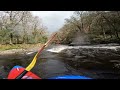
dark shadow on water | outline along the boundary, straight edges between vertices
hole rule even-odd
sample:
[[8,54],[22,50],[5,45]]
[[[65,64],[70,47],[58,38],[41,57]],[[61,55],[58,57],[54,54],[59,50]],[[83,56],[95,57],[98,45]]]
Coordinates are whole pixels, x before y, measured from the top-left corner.
[[[113,63],[111,62],[107,63],[109,62],[103,64],[99,63],[96,64],[92,62],[80,62],[85,60],[82,60],[74,61],[70,58],[66,58],[68,59],[64,58],[62,59],[64,63],[66,63],[73,68],[78,72],[83,75],[86,76],[96,79],[120,79],[120,69],[119,68],[115,68]],[[89,60],[89,59],[90,58],[86,59]]]
[[28,66],[32,59],[34,55],[26,56],[28,55],[3,55],[5,56],[1,56],[0,63],[0,74],[1,80],[3,78],[7,78],[8,75],[10,71],[14,66],[18,65],[24,67]]

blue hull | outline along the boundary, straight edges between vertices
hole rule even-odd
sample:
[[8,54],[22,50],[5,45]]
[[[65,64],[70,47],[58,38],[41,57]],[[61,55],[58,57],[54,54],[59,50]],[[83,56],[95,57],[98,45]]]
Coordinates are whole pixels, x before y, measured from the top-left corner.
[[49,78],[50,79],[93,79],[88,77],[77,75],[62,75],[64,76],[60,76]]

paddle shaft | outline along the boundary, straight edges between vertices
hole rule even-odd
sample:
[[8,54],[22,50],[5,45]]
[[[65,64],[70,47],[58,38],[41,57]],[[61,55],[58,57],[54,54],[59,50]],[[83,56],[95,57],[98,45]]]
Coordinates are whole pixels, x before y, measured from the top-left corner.
[[29,71],[24,70],[21,74],[16,77],[15,79],[20,79]]

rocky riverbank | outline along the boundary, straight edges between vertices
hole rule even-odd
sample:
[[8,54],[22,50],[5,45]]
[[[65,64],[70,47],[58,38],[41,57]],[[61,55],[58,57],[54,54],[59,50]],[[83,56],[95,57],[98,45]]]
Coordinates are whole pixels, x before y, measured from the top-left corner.
[[12,59],[17,58],[23,58],[30,55],[30,54],[34,53],[38,51],[40,47],[40,45],[37,45],[33,46],[25,48],[17,49],[3,50],[0,51],[0,59],[11,59],[14,58]]
[[112,69],[117,69],[115,68],[119,69],[120,67],[120,46],[118,45],[112,45],[114,46],[110,45],[92,45],[88,46],[69,46],[60,52],[59,55],[63,57],[66,57],[66,60],[65,61],[69,63],[69,62],[71,63],[72,61],[72,65],[75,66],[77,67],[75,68],[83,67],[89,69],[107,69],[111,70]]

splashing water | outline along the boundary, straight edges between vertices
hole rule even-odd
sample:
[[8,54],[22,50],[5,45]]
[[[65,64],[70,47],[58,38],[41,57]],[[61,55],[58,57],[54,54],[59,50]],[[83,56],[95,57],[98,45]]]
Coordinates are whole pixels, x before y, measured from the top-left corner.
[[66,49],[70,49],[74,48],[74,49],[87,48],[85,49],[89,48],[88,49],[92,48],[97,49],[110,49],[117,50],[117,48],[120,48],[120,46],[111,46],[99,45],[85,46],[70,46],[64,45],[61,45],[57,46],[52,47],[54,48],[47,49],[47,51],[56,53],[60,53],[62,50]]
[[47,50],[47,51],[57,53],[61,52],[63,50],[68,48],[70,46],[60,45],[59,46],[55,46],[52,48]]

